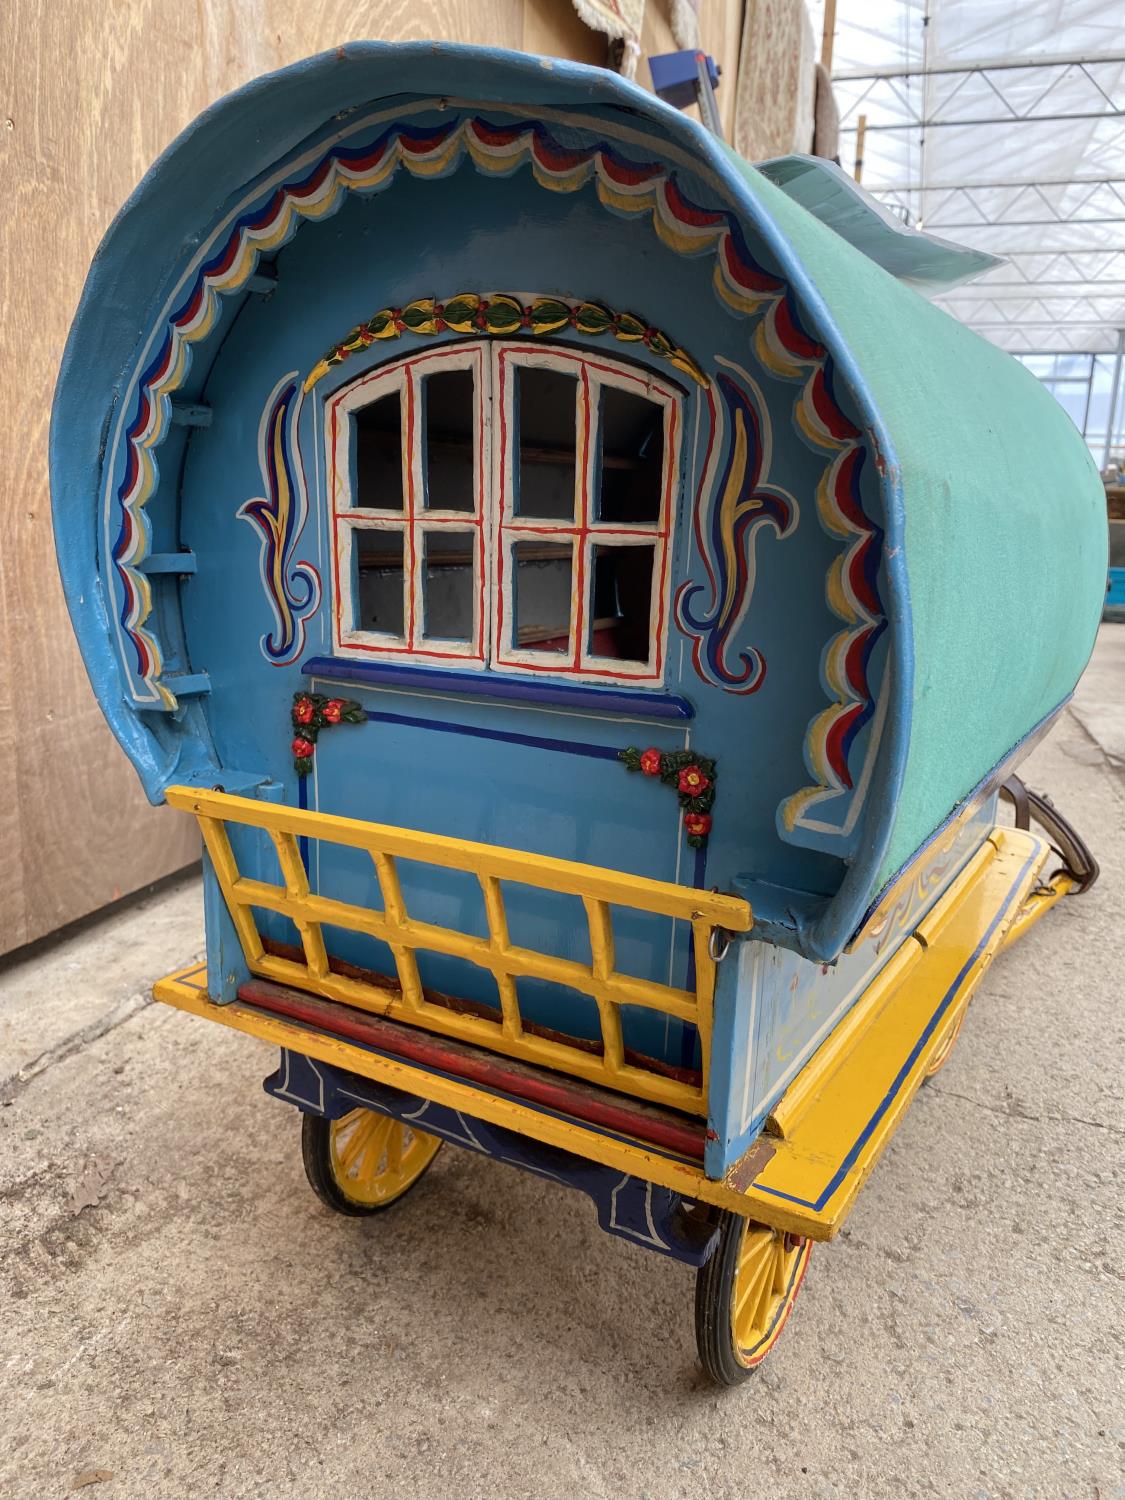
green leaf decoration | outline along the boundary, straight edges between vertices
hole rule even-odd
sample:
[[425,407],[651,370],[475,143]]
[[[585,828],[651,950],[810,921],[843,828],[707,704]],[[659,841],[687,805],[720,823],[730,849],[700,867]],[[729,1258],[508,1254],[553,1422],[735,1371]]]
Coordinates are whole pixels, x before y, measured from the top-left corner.
[[496,335],[510,335],[520,330],[524,313],[520,303],[509,297],[496,297],[489,302],[487,313],[487,332]]
[[434,298],[412,302],[403,311],[402,320],[409,331],[416,333],[436,333],[434,313]]
[[616,326],[616,333],[618,338],[629,341],[639,341],[643,336],[647,325],[644,321],[629,313],[622,313],[618,315]]
[[458,332],[469,332],[474,326],[474,320],[481,300],[477,295],[461,294],[445,302],[442,316],[449,327]]
[[581,304],[577,309],[576,326],[580,332],[595,336],[602,335],[613,326],[613,315],[609,310],[598,304],[586,302]]
[[555,332],[569,324],[571,310],[569,304],[554,298],[541,298],[534,301],[531,308],[531,324],[532,332],[539,335]]

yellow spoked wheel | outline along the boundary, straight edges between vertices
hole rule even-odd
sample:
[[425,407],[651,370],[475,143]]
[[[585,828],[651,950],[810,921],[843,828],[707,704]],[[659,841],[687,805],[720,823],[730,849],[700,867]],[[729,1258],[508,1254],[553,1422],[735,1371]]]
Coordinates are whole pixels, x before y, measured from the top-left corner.
[[963,1026],[967,1012],[967,1005],[962,1011],[955,1025],[932,1058],[923,1079],[925,1081],[933,1077],[942,1069],[949,1058]]
[[311,1187],[328,1207],[345,1215],[362,1216],[383,1210],[398,1200],[417,1183],[434,1159],[442,1143],[440,1139],[370,1110],[356,1109],[333,1121],[307,1114],[303,1117],[302,1138],[303,1163]]
[[696,1335],[701,1362],[712,1379],[724,1385],[734,1385],[747,1378],[775,1344],[792,1309],[811,1254],[811,1241],[723,1212],[718,1245],[698,1275],[696,1297]]

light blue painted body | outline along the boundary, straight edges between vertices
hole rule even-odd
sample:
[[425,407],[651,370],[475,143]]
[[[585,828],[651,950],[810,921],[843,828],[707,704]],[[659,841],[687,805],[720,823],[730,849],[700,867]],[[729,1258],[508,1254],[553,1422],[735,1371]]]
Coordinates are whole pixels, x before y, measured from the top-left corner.
[[[185,781],[748,895],[762,921],[719,970],[708,1169],[720,1173],[751,1139],[788,1078],[894,948],[840,954],[878,895],[910,745],[915,660],[927,646],[912,633],[899,464],[862,370],[837,336],[832,313],[730,159],[693,123],[607,72],[470,49],[362,44],[262,79],[213,107],[157,163],[110,230],[96,258],[63,360],[52,423],[52,487],[60,570],[93,688],[152,800]],[[595,688],[563,704],[496,700],[447,668],[435,688],[332,673],[332,579],[323,419],[325,399],[378,364],[462,338],[404,333],[334,366],[301,402],[293,457],[307,492],[308,516],[284,563],[319,575],[324,599],[298,616],[294,649],[281,664],[261,646],[276,623],[260,574],[261,536],[240,510],[263,493],[258,427],[279,383],[292,371],[301,382],[326,352],[379,309],[464,292],[587,299],[643,317],[703,367],[712,400],[723,373],[757,391],[771,455],[770,483],[792,498],[792,525],[764,525],[753,539],[753,593],[727,656],[758,652],[768,666],[759,690],[744,696],[695,665],[699,634],[672,620],[661,696],[688,702],[691,718],[653,718],[636,689],[637,713]],[[846,752],[853,780],[826,803],[825,831],[788,836],[778,812],[809,781],[807,731],[828,706],[829,647],[848,626],[826,597],[826,582],[856,536],[825,525],[816,501],[830,455],[803,436],[794,415],[804,384],[765,368],[752,342],[761,315],[740,313],[714,293],[715,251],[681,254],[654,232],[652,215],[609,211],[590,180],[575,191],[550,191],[524,163],[503,176],[481,172],[466,155],[437,177],[399,173],[375,191],[351,194],[326,218],[299,222],[271,257],[274,278],[224,297],[212,332],[194,345],[175,403],[210,414],[167,423],[153,493],[128,524],[147,528],[152,611],[145,624],[164,648],[163,683],[180,697],[173,712],[159,704],[126,629],[129,581],[120,564],[131,430],[168,321],[189,300],[197,267],[286,183],[308,174],[337,140],[369,140],[374,121],[438,131],[457,119],[544,120],[558,146],[579,152],[605,141],[628,162],[664,163],[680,196],[727,219],[760,273],[786,286],[798,337],[820,339],[836,419],[854,429],[862,460],[854,497],[874,544],[870,580],[880,607],[865,661],[871,703]],[[639,343],[584,339],[571,329],[552,341],[645,369],[682,389],[684,434],[670,562],[670,599],[687,582],[707,591],[707,564],[693,523],[713,515],[727,438],[707,469],[708,392]],[[687,847],[674,793],[616,759],[625,747],[694,748],[719,764],[714,828],[705,852]],[[617,913],[617,960],[622,971],[680,985],[692,980],[688,933],[661,919]],[[505,893],[515,941],[588,962],[588,940],[578,903],[521,890]],[[358,699],[368,718],[322,734],[307,783],[294,775],[289,708],[304,687]],[[412,916],[486,933],[476,882],[415,867],[402,872]],[[309,869],[315,889],[353,902],[378,902],[369,862],[337,848],[313,847]],[[692,1030],[637,1010],[626,1017],[625,1043],[680,1066],[697,1060]],[[583,1037],[598,1035],[591,1003],[543,985],[520,994],[530,1018]],[[229,1000],[244,973],[228,916],[208,879],[208,963]],[[468,964],[423,954],[422,980],[443,991],[496,1004],[492,977]],[[371,940],[329,931],[331,952],[388,972],[391,956]],[[276,880],[274,857],[247,831],[234,840],[245,868]],[[969,795],[971,783],[929,810],[931,832]],[[984,837],[985,812],[965,825],[964,858]],[[283,942],[296,936],[272,916],[263,930]],[[1015,721],[1005,731],[1013,747],[1033,726]]]
[[923,878],[913,881],[883,919],[867,925],[857,941],[832,966],[820,963],[753,935],[739,946],[737,971],[732,981],[726,974],[717,1009],[713,1048],[712,1098],[717,1100],[710,1123],[714,1136],[707,1145],[707,1167],[717,1177],[749,1148],[760,1132],[770,1112],[797,1074],[971,859],[996,823],[997,793],[985,794],[938,858],[926,864]]

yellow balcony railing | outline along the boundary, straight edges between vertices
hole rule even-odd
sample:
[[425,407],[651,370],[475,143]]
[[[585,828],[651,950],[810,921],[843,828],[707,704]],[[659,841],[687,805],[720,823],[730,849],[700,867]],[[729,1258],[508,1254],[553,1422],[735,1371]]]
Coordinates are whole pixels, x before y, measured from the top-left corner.
[[[740,933],[751,927],[751,907],[740,898],[638,877],[575,862],[204,790],[170,787],[166,801],[195,815],[251,973],[659,1103],[704,1115],[716,966],[710,939],[717,928]],[[616,967],[611,905],[688,921],[693,929],[695,986],[692,991],[621,974]],[[501,881],[580,897],[586,910],[592,962],[588,965],[512,944],[509,934]],[[396,866],[397,858],[472,873],[482,888],[489,935],[485,938],[414,919],[407,913]],[[704,1072],[699,1084],[651,1069],[626,1056],[620,1010],[622,1006],[642,1006],[698,1027]],[[592,1052],[531,1029],[521,1015],[517,982],[522,976],[552,982],[589,996],[596,1004],[601,1026],[601,1049]],[[379,911],[312,893],[297,841],[303,837],[362,850],[370,857],[384,904]],[[426,996],[415,956],[420,950],[464,959],[494,974],[501,1004],[494,1018],[450,1008]],[[331,969],[322,930],[326,923],[386,942],[393,956],[399,984],[392,988]],[[275,848],[284,886],[248,877],[240,872],[227,831],[228,823],[264,830]],[[256,924],[254,907],[289,917],[300,935],[304,961],[268,951]]]

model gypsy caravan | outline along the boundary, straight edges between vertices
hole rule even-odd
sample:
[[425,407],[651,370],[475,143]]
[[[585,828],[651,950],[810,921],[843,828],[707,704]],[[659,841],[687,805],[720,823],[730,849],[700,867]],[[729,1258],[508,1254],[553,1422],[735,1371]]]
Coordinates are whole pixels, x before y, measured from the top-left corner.
[[1001,946],[1097,869],[1049,808],[1053,840],[997,819],[998,788],[1067,700],[1090,652],[1105,587],[1105,515],[1098,475],[1070,421],[1028,373],[934,307],[923,293],[965,269],[956,249],[887,224],[831,171],[797,159],[751,167],[691,120],[603,70],[467,48],[361,44],[267,76],[210,108],[155,164],[111,228],[95,259],[67,346],[53,412],[51,459],[57,550],[75,629],[102,709],[151,798],[195,814],[205,845],[206,964],[160,981],[158,999],[279,1045],[268,1091],[302,1110],[305,1168],[324,1202],[348,1215],[382,1210],[416,1183],[445,1140],[584,1190],[607,1231],[697,1266],[700,1357],[717,1380],[737,1381],[769,1350],[788,1314],[814,1241],[831,1237],[922,1078],[945,1057],[978,977]]

